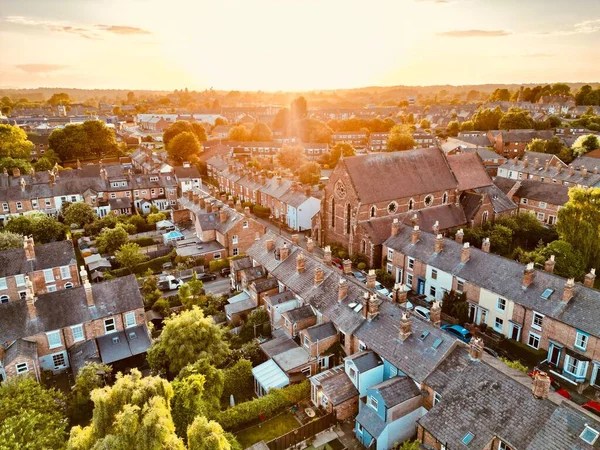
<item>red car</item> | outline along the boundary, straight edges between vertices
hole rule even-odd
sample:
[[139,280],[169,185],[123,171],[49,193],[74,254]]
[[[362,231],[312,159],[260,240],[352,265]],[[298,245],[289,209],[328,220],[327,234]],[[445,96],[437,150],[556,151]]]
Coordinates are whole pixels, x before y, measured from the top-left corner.
[[332,265],[337,268],[343,270],[343,263],[340,259],[334,258],[332,258]]
[[600,416],[600,402],[590,400],[590,401],[581,406],[585,409],[599,416]]

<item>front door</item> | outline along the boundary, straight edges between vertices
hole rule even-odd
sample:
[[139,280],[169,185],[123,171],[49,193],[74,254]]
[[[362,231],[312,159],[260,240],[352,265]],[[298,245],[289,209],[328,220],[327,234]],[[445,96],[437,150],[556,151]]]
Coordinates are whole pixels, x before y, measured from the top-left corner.
[[425,288],[425,280],[419,277],[418,280],[418,294],[420,295],[424,294]]
[[594,362],[594,363],[591,380],[590,379],[590,384],[597,387],[598,388],[600,388],[600,362]]
[[548,353],[548,361],[556,366],[558,366],[560,359],[562,349],[563,348],[551,342],[550,343]]

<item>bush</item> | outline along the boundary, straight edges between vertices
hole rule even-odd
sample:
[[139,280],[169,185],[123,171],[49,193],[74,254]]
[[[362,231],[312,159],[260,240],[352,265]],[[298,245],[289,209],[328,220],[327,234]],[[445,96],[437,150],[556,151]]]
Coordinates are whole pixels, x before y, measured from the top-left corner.
[[209,270],[212,272],[217,272],[224,268],[229,267],[230,263],[228,258],[224,258],[217,260],[213,260],[209,262]]
[[260,217],[265,218],[269,217],[271,214],[271,209],[267,207],[264,207],[259,205],[255,205],[253,208],[253,212],[256,216]]
[[217,420],[226,430],[238,429],[245,425],[258,419],[261,415],[267,418],[272,416],[284,408],[291,406],[310,396],[310,383],[306,380],[299,384],[291,385],[281,389],[272,389],[267,395],[247,402],[241,403],[220,413]]
[[357,268],[362,271],[366,269],[367,265],[366,263],[362,262],[361,262],[357,264]]
[[510,339],[506,339],[502,342],[501,346],[505,350],[511,355],[516,357],[521,360],[532,365],[537,365],[540,361],[544,360],[547,355],[547,350],[541,349],[537,350],[523,343]]
[[[171,255],[167,255],[165,256],[156,258],[137,265],[133,270],[133,274],[140,274],[145,272],[149,269],[151,269],[153,273],[162,272],[162,265],[167,262],[171,262]],[[120,268],[112,271],[116,277],[121,277],[129,274],[129,270],[126,268]]]
[[145,247],[150,246],[155,244],[154,239],[151,237],[141,237],[139,238],[133,239],[128,242],[132,243],[136,243],[141,247]]
[[527,374],[528,370],[529,369],[525,366],[519,361],[512,361],[506,358],[500,357],[499,359],[505,364],[510,367],[514,369],[518,370],[526,374]]
[[223,403],[229,404],[230,395],[234,395],[234,400],[238,403],[245,401],[252,397],[253,393],[253,384],[252,363],[248,360],[244,359],[240,359],[231,367],[224,370],[224,386],[222,399]]
[[376,277],[379,282],[384,286],[388,288],[392,288],[394,285],[395,281],[394,277],[385,270],[381,269],[377,269],[376,272]]
[[152,307],[152,310],[160,314],[164,317],[168,317],[170,314],[170,308],[169,301],[165,298],[160,298],[160,299],[156,301]]

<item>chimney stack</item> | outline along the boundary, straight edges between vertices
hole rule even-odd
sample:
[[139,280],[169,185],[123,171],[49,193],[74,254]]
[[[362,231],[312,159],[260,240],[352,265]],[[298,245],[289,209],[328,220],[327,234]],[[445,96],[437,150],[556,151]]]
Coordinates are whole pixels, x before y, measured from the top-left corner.
[[13,177],[20,177],[21,173],[20,175],[20,169],[17,167],[13,167],[12,171],[13,173]]
[[551,255],[549,259],[545,261],[544,270],[548,273],[552,273],[554,272],[555,262],[555,256],[553,255]]
[[83,283],[86,281],[88,281],[88,275],[84,265],[81,265],[80,268],[80,273],[79,271],[81,283]]
[[439,301],[435,300],[430,310],[430,320],[435,326],[440,327],[441,325],[441,307]]
[[322,283],[324,278],[324,274],[323,269],[319,266],[315,269],[314,280],[314,285],[317,286]]
[[326,246],[324,250],[324,255],[323,260],[326,265],[331,265],[332,263],[332,254],[330,246]]
[[250,217],[251,213],[250,207],[246,206],[245,208],[244,206],[244,214],[246,217]]
[[37,313],[36,314],[35,301],[34,292],[32,283],[28,276],[25,276],[26,288],[26,300],[28,312],[29,319],[32,320],[36,319]]
[[537,169],[539,166],[539,158],[535,158],[534,161],[534,169]]
[[410,336],[411,332],[411,320],[408,312],[403,312],[400,322],[400,326],[399,339],[402,341],[404,341]]
[[25,236],[23,241],[23,245],[27,261],[28,260],[32,260],[36,258],[35,253],[35,248],[34,241],[32,236]]
[[461,261],[462,263],[466,263],[470,258],[470,244],[467,242],[468,243],[464,243],[462,248],[461,251]]
[[375,289],[376,283],[376,274],[374,269],[370,269],[368,273],[366,279],[367,277],[366,285],[368,289]]
[[267,239],[265,242],[266,250],[269,252],[274,250],[274,246],[275,244],[273,239]]
[[471,359],[474,360],[479,360],[481,359],[484,347],[484,343],[482,339],[478,337],[473,337],[470,342],[469,345],[469,354]]
[[583,178],[586,178],[588,172],[586,167],[582,165],[581,168],[581,174]]
[[298,234],[295,234],[291,235],[291,240],[294,245],[298,245],[299,243],[299,236]]
[[391,236],[396,236],[399,234],[400,230],[400,224],[398,219],[396,218],[394,218],[392,223],[391,232]]
[[573,176],[575,171],[574,166],[571,164],[569,164],[569,177]]
[[230,208],[233,208],[235,204],[234,201],[233,196],[229,195],[231,196],[228,197],[227,204]]
[[307,247],[307,251],[312,254],[314,251],[314,243],[313,239],[309,238],[307,238],[306,241]]
[[225,208],[226,207],[222,207],[219,212],[219,220],[222,224],[223,223],[227,222],[228,216],[227,212]]
[[482,242],[481,250],[487,253],[489,253],[491,244],[490,243],[490,239],[488,238],[484,238]]
[[439,233],[439,222],[437,221],[435,221],[434,225],[432,227],[433,234],[437,236]]
[[532,382],[532,393],[535,398],[540,399],[544,399],[548,398],[551,383],[551,379],[545,372],[539,371],[534,376]]
[[437,234],[435,241],[434,248],[435,253],[439,253],[443,250],[444,244],[444,240],[442,234]]
[[526,155],[523,160],[523,167],[528,167],[528,161],[529,163],[528,156]]
[[362,316],[366,319],[368,318],[369,302],[369,294],[368,292],[364,292],[362,302],[363,307],[361,311],[362,312]]
[[241,200],[238,200],[235,205],[235,208],[238,213],[242,213],[243,211],[242,203]]
[[404,284],[400,284],[396,283],[394,287],[395,295],[395,301],[402,306],[405,306],[408,300],[407,298],[408,296],[408,290],[407,290],[405,285]]
[[545,166],[544,168],[545,172],[548,172],[550,163],[550,160],[548,160],[545,162]]
[[573,298],[575,284],[574,283],[574,278],[569,278],[565,284],[563,293],[562,302],[567,303],[571,300],[572,296]]
[[349,275],[353,274],[352,273],[352,262],[350,259],[346,259],[344,260],[343,261],[343,268],[344,274]]
[[296,263],[297,273],[301,274],[304,272],[305,268],[305,257],[304,252],[300,251],[296,259]]
[[204,197],[203,197],[199,199],[199,205],[201,209],[205,209],[206,207],[206,201]]
[[418,216],[415,212],[411,217],[411,223],[413,226],[418,225]]
[[379,302],[377,294],[374,293],[370,295],[368,302],[368,309],[367,320],[371,321],[372,320],[378,315],[379,311]]
[[338,302],[340,302],[347,296],[348,292],[348,284],[347,282],[344,278],[340,278],[338,285]]
[[194,192],[192,190],[188,190],[186,193],[186,196],[189,201],[193,201],[194,197]]
[[522,288],[524,290],[531,285],[534,280],[535,275],[534,268],[534,264],[535,263],[532,262],[528,263],[523,273]]
[[596,165],[593,170],[594,175],[595,174],[598,174],[599,172],[598,168]]
[[464,236],[464,232],[463,229],[460,229],[456,232],[455,237],[455,241],[461,244],[463,243]]
[[419,241],[420,235],[420,230],[418,225],[415,225],[413,228],[411,239],[411,241],[413,245],[417,243]]
[[92,287],[88,279],[83,284],[85,291],[86,298],[86,302],[88,307],[91,307],[95,305],[92,291]]
[[280,249],[280,257],[282,261],[286,259],[289,255],[289,248],[287,244],[288,243],[284,243],[282,247]]
[[26,186],[26,182],[24,178],[20,178],[20,182],[19,182],[21,189],[22,192],[25,192]]
[[585,275],[584,283],[584,287],[585,286],[593,289],[596,276],[596,269],[592,268],[589,273]]
[[558,175],[559,174],[561,173],[563,169],[563,165],[562,164],[558,164],[556,167]]
[[214,214],[215,213],[219,211],[219,207],[216,201],[214,201],[211,205],[211,210]]

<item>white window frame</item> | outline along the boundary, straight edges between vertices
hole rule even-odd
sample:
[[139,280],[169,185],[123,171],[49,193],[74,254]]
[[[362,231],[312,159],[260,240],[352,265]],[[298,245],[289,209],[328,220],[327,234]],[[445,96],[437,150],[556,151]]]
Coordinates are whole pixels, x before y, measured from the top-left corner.
[[[81,324],[77,325],[71,326],[72,337],[74,343],[84,341],[85,339],[85,334],[83,326],[83,324]],[[76,331],[80,331],[81,335],[80,337],[76,337]]]
[[238,244],[239,240],[239,239],[238,235],[233,235],[232,238],[232,244]]
[[[29,372],[28,363],[26,362],[21,362],[23,363],[17,363],[15,366],[17,375],[22,374]],[[24,365],[24,369],[23,367]]]
[[574,347],[584,351],[588,350],[587,349],[587,345],[589,341],[589,335],[586,333],[577,330],[575,340]]
[[7,303],[10,301],[10,297],[7,295],[5,294],[0,296],[0,304]]
[[408,256],[408,261],[407,266],[408,270],[414,270],[415,260],[415,258],[409,257]]
[[310,348],[310,341],[309,336],[305,334],[303,338],[303,346],[307,348]]
[[434,406],[441,401],[441,397],[442,398],[440,393],[434,391],[433,400],[433,406]]
[[309,364],[309,366],[302,368],[301,371],[305,376],[310,377],[312,374],[311,366]]
[[[63,346],[62,341],[60,330],[55,330],[57,331],[46,332],[47,339],[48,343],[48,348],[51,349],[59,348]],[[57,339],[58,341],[55,340]],[[54,339],[54,344],[53,342]]]
[[378,411],[378,400],[372,395],[370,395],[369,398],[369,406],[375,410],[376,411]]
[[56,285],[54,284],[50,285],[48,285],[46,286],[47,292],[56,292],[57,290]]
[[437,280],[438,276],[438,271],[436,269],[432,269],[431,272],[431,277],[433,280]]
[[393,260],[394,250],[390,248],[388,248],[387,253],[387,259],[388,261],[392,261]]
[[[585,442],[591,445],[594,445],[597,441],[600,435],[600,431],[597,430],[593,428],[586,424],[583,431],[582,432],[579,437]],[[586,432],[591,432],[594,436],[591,440],[587,440],[583,438],[583,437]]]
[[[532,328],[538,331],[542,330],[544,315],[533,311],[531,327]],[[540,317],[540,325],[536,324],[536,319]]]
[[21,274],[17,274],[19,275],[15,275],[15,278],[16,286],[25,286],[25,275]]
[[457,279],[457,286],[456,290],[459,294],[464,292],[465,282],[466,281]]
[[[117,332],[116,322],[114,318],[112,317],[110,318],[105,318],[104,320],[104,324],[105,334],[109,334],[112,333]],[[115,329],[108,331],[107,322],[112,321],[112,327]]]
[[128,312],[124,314],[124,320],[125,328],[129,328],[137,325],[136,323],[135,316],[135,312]]
[[498,311],[502,311],[505,312],[506,310],[506,299],[499,297],[497,300],[497,305],[496,307]]
[[8,289],[7,282],[6,278],[0,278],[0,290],[6,290]]
[[406,275],[406,285],[412,288],[413,282],[413,275],[408,273]]
[[[527,345],[537,350],[538,349],[540,348],[541,342],[542,337],[538,334],[530,331],[528,336]],[[531,344],[532,338],[537,339],[537,346]]]
[[61,266],[60,269],[61,277],[63,280],[72,278],[71,277],[71,275],[70,266],[66,265],[68,266]]
[[16,202],[16,206],[17,210],[19,210],[23,209],[22,202],[18,201],[20,202]]
[[[499,317],[495,317],[494,323],[493,327],[495,331],[502,332],[504,324],[504,319],[503,319]],[[499,320],[501,322],[500,325],[498,323]],[[497,326],[499,325],[499,327]]]
[[45,282],[46,284],[50,283],[54,283],[55,279],[54,276],[53,269],[44,269],[43,271]]

